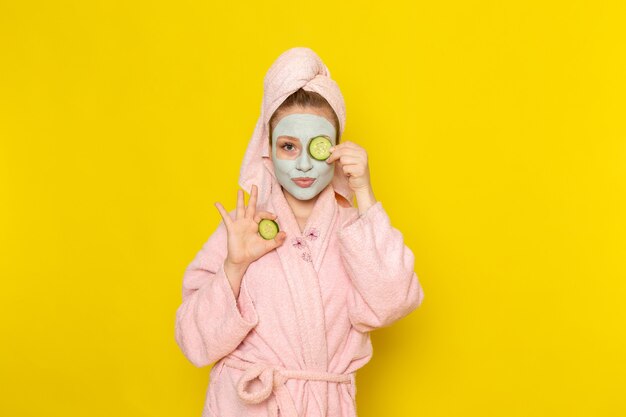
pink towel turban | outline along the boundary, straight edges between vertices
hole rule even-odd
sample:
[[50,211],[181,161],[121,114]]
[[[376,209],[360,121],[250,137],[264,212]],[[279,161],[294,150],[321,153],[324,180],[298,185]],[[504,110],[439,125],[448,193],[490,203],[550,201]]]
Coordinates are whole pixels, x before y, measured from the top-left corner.
[[[256,184],[259,189],[258,202],[264,202],[269,197],[272,186],[280,186],[275,178],[269,145],[269,120],[275,111],[286,98],[300,88],[318,93],[326,99],[335,112],[339,120],[340,130],[338,137],[344,131],[345,123],[345,103],[339,87],[335,81],[330,78],[330,71],[314,51],[306,47],[294,47],[282,53],[275,61],[269,69],[264,78],[264,92],[260,115],[244,156],[240,172],[239,184],[246,192],[251,193],[251,185]],[[339,165],[335,162],[335,170],[333,179],[331,183],[336,193],[342,196],[352,205],[353,192],[349,187],[348,182]]]

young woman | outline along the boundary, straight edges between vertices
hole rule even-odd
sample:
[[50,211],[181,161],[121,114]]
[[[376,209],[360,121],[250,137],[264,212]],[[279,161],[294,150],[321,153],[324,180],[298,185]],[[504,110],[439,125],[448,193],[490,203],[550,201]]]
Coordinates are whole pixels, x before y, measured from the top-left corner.
[[[356,417],[356,371],[370,361],[372,350],[369,332],[399,320],[421,305],[424,294],[414,270],[414,255],[404,243],[402,233],[393,227],[380,201],[375,199],[370,180],[367,153],[362,147],[350,141],[339,142],[345,126],[345,105],[337,84],[331,79],[328,69],[311,49],[299,47],[283,52],[265,76],[262,112],[242,163],[239,183],[250,195],[248,206],[244,205],[243,190],[238,190],[236,209],[228,213],[220,203],[215,204],[223,219],[186,270],[183,279],[183,301],[176,313],[176,341],[187,358],[198,368],[213,363],[202,417],[259,416],[305,417],[326,416]],[[310,139],[326,136],[333,145],[329,159],[317,160],[307,151]],[[258,232],[258,223],[265,218],[275,220],[281,230],[273,239],[265,240]]]

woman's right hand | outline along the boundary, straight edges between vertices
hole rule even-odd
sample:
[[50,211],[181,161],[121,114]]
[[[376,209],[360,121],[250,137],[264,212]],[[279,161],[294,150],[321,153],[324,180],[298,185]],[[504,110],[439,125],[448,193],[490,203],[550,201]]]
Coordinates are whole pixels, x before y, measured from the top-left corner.
[[237,201],[236,218],[233,220],[221,204],[217,201],[215,204],[223,220],[227,230],[228,240],[228,254],[226,260],[230,264],[241,268],[244,270],[253,262],[270,251],[282,245],[286,238],[286,233],[282,230],[276,235],[274,239],[268,240],[262,238],[258,232],[258,223],[264,218],[275,220],[277,216],[272,213],[264,211],[256,212],[256,206],[258,194],[258,189],[256,185],[253,185],[251,191],[248,207],[244,207],[244,199],[243,190],[238,189]]

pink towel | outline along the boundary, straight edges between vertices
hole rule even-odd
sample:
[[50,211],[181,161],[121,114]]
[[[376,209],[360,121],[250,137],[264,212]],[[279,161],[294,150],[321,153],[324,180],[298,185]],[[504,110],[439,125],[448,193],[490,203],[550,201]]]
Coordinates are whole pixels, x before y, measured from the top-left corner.
[[[248,193],[254,183],[260,188],[257,209],[275,213],[280,227],[288,235],[284,244],[250,264],[243,278],[237,300],[224,271],[227,243],[226,230],[222,221],[186,270],[183,279],[183,300],[176,314],[176,341],[187,358],[199,368],[214,362],[202,417],[256,416],[311,417],[356,417],[356,371],[370,361],[372,350],[369,331],[387,326],[407,315],[422,303],[423,291],[414,269],[414,255],[404,243],[402,233],[393,227],[380,200],[361,215],[351,204],[353,195],[343,174],[335,166],[335,178],[321,193],[302,232],[274,174],[269,152],[268,135],[268,119],[285,98],[301,87],[322,94],[338,115],[342,131],[345,124],[344,102],[338,87],[317,55],[309,48],[293,48],[281,54],[265,76],[265,93],[260,117],[245,154],[241,169],[240,184]],[[337,203],[337,195],[350,202],[345,207]]]
[[[345,130],[345,103],[339,87],[335,81],[330,78],[330,71],[313,50],[303,47],[296,47],[288,50],[280,55],[268,70],[264,79],[264,93],[260,116],[257,121],[252,137],[246,150],[240,172],[239,184],[250,195],[252,183],[259,187],[259,194],[258,201],[265,201],[269,194],[273,173],[269,143],[269,121],[274,112],[286,98],[300,88],[321,94],[329,103],[339,118],[340,130],[337,136]],[[332,184],[336,192],[352,204],[353,193],[338,164],[335,164],[335,170]]]

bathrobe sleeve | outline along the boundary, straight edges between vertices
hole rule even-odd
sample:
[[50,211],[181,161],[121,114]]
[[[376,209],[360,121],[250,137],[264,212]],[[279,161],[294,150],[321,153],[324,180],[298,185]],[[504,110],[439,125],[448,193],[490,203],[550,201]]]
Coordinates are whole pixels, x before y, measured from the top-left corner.
[[365,332],[387,326],[404,317],[421,305],[424,297],[423,290],[414,269],[414,254],[404,243],[402,233],[392,226],[389,218],[380,201],[378,201],[363,213],[351,219],[344,224],[339,232],[339,242],[344,266],[353,284],[353,289],[348,296],[348,312],[351,323],[358,331]]
[[187,359],[195,366],[201,367],[214,363],[234,350],[246,336],[258,323],[258,316],[244,280],[241,285],[237,300],[224,270],[224,264],[227,254],[227,231],[222,220],[218,227],[185,270],[183,278],[182,303],[176,311],[175,332],[175,340]]

